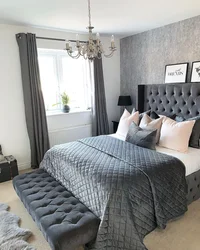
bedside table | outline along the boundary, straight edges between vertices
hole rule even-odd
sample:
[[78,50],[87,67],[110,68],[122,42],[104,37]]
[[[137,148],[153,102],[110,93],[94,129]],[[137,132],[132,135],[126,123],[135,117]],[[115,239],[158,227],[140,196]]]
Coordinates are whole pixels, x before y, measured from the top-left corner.
[[112,121],[113,125],[113,132],[116,133],[119,123],[118,121]]

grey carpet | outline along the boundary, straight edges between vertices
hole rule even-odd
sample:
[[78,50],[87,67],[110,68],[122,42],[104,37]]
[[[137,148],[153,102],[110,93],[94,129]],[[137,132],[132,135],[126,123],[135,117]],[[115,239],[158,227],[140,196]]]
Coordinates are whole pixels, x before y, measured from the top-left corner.
[[26,242],[26,241],[31,235],[32,234],[30,230],[20,228],[19,225],[20,218],[17,216],[7,211],[9,207],[6,204],[0,203],[0,250],[34,250],[36,249]]

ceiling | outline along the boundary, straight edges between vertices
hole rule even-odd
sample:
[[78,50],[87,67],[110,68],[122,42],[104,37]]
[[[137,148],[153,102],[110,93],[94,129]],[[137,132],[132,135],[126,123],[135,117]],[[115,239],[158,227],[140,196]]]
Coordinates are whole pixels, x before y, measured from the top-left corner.
[[[199,15],[200,13],[200,0],[128,0],[91,0],[92,18],[92,24],[95,28],[94,32],[99,32],[105,35],[108,34],[114,34],[122,37],[145,31],[151,29]],[[85,32],[86,31],[85,27],[88,26],[88,19],[87,0],[6,0],[2,0],[0,3],[0,23],[27,25],[61,30]]]

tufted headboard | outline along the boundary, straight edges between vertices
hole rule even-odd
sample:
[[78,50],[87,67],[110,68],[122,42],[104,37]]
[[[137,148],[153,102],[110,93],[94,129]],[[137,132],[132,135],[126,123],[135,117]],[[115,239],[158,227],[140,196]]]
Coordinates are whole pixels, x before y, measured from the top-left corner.
[[184,84],[166,84],[144,85],[138,85],[138,94],[137,107],[140,112],[143,112],[151,109],[151,110],[163,115],[171,115],[176,114],[176,115],[184,117],[185,119],[193,117],[200,115],[200,83],[186,83]]

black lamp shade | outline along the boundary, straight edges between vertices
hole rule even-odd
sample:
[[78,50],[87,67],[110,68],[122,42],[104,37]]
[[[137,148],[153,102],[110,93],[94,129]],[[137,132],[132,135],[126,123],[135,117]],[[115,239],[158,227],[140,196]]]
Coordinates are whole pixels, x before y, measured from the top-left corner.
[[119,96],[118,102],[118,106],[131,106],[132,104],[131,96]]

